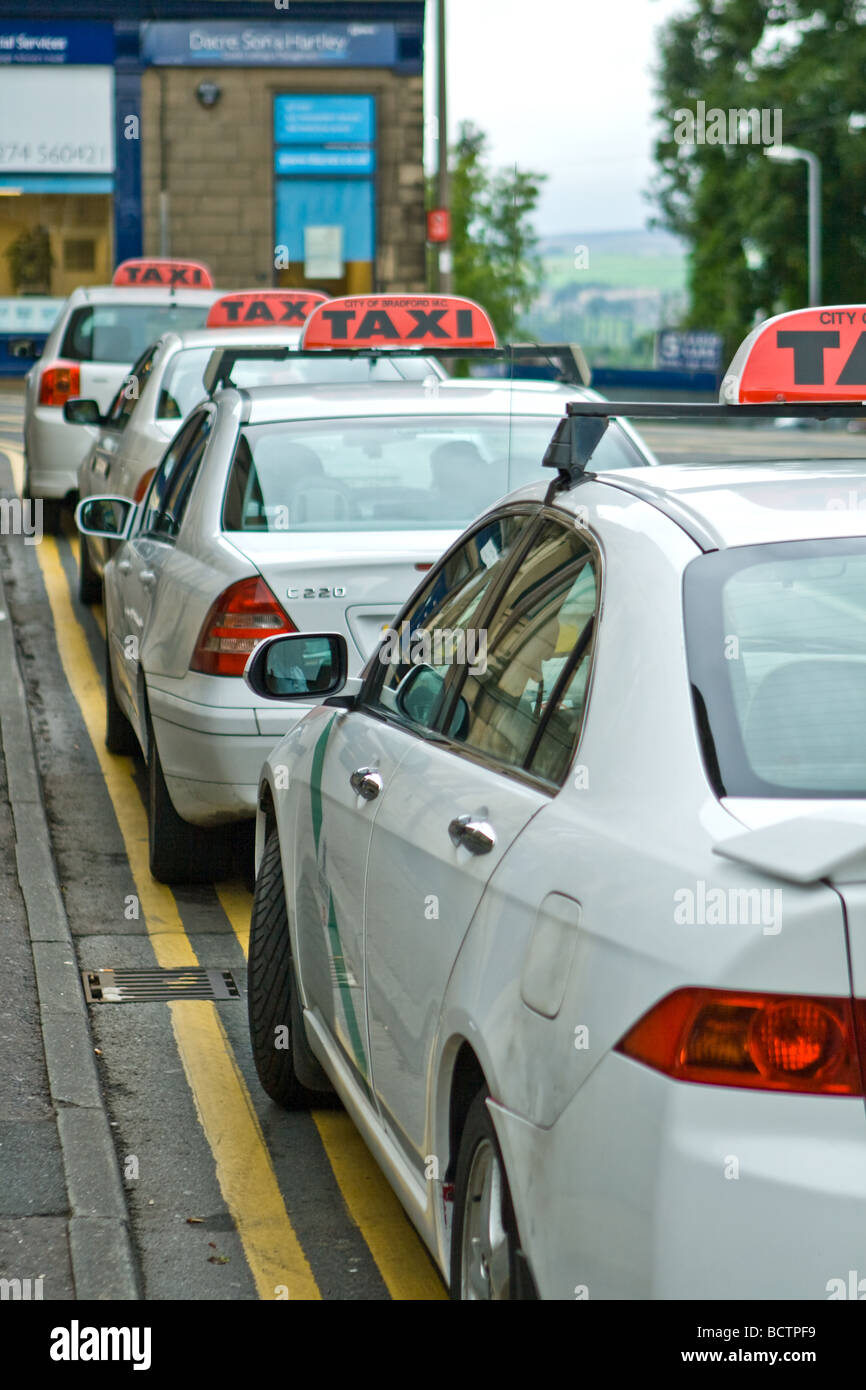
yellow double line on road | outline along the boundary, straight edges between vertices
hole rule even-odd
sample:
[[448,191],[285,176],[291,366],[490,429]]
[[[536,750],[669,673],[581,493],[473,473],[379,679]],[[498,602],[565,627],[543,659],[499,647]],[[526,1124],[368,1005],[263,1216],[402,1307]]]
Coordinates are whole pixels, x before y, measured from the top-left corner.
[[[239,1234],[260,1298],[273,1299],[279,1286],[287,1287],[293,1301],[322,1297],[307,1259],[291,1224],[253,1104],[214,1004],[180,1001],[169,1004],[176,1042],[202,1127],[214,1157],[218,1182]],[[157,962],[162,968],[198,965],[171,890],[153,880],[149,871],[147,818],[133,775],[133,760],[109,754],[104,745],[104,689],[72,604],[56,541],[46,536],[37,553],[54,620],[56,640],[67,681],[80,709],[110,795]],[[320,1111],[314,1118],[340,1190],[394,1299],[440,1299],[446,1296],[442,1284],[385,1179],[347,1115]],[[220,901],[246,954],[250,897],[232,884],[218,888]]]

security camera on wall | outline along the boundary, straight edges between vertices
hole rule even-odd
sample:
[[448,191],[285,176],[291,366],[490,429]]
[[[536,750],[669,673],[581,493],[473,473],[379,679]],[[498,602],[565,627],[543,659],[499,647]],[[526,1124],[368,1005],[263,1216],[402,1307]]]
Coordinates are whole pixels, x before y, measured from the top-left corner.
[[201,105],[207,108],[215,106],[221,97],[221,89],[216,83],[209,81],[202,81],[198,86],[196,90],[196,95]]

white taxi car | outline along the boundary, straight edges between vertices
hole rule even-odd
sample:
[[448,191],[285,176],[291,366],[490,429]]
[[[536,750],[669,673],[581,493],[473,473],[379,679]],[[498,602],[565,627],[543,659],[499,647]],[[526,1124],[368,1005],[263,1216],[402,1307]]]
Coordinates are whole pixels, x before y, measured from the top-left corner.
[[[79,504],[76,516],[82,534],[124,539],[103,574],[108,656],[108,746],[117,752],[139,743],[149,763],[151,870],[163,882],[213,877],[220,867],[224,838],[209,829],[255,815],[259,769],[266,754],[296,716],[252,695],[242,680],[245,659],[266,635],[326,626],[344,634],[353,672],[361,667],[409,592],[472,516],[532,472],[574,388],[547,384],[444,382],[428,377],[421,383],[226,389],[194,410],[172,442],[139,508],[126,499],[93,497]],[[627,427],[614,427],[604,445],[609,467],[627,469],[653,462]],[[450,315],[467,312],[460,300]]]
[[[167,446],[195,405],[223,384],[241,385],[417,380],[446,374],[431,357],[336,359],[327,354],[296,356],[304,319],[315,306],[328,300],[323,293],[303,291],[258,290],[228,294],[212,303],[203,329],[166,333],[148,347],[128,373],[107,414],[103,416],[96,401],[70,398],[63,407],[66,419],[88,426],[92,441],[78,471],[78,494],[81,499],[110,491],[139,503]],[[93,537],[81,540],[78,596],[85,605],[99,600],[104,564],[116,543]]]
[[866,414],[866,387],[862,356],[844,370],[866,317],[858,305],[855,327],[818,309],[769,321],[748,342],[723,387],[725,405],[689,407],[573,402],[546,456],[560,476],[512,493],[467,530],[427,575],[360,678],[347,678],[346,637],[335,629],[271,638],[252,653],[245,675],[252,692],[286,711],[320,702],[269,754],[259,787],[256,890],[250,938],[249,1013],[256,1067],[267,1094],[289,1107],[336,1088],[458,1299],[822,1299],[843,1297],[866,1248],[866,539],[862,510],[845,499],[866,496],[866,460],[607,470],[604,452],[614,415]]
[[63,406],[71,397],[95,398],[101,411],[107,411],[130,368],[145,348],[170,327],[179,330],[203,326],[211,304],[218,296],[209,271],[201,262],[151,258],[123,262],[115,270],[111,286],[78,288],[68,297],[46,342],[42,355],[27,374],[23,429],[25,460],[24,496],[42,500],[43,529],[48,533],[58,530],[62,502],[76,493],[78,468],[91,442],[87,431],[65,418]]

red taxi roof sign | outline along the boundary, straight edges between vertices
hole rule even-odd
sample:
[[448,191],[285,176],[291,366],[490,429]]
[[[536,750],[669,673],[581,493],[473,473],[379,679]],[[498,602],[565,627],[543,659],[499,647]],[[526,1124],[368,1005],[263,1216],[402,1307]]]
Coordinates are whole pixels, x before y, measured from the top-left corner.
[[328,302],[329,296],[319,291],[260,289],[233,293],[216,300],[210,308],[205,324],[206,328],[238,327],[303,326],[311,312],[319,305]]
[[203,262],[157,257],[127,259],[116,267],[111,282],[116,286],[159,287],[201,289],[214,289],[214,282],[209,268]]
[[406,295],[364,295],[334,299],[315,309],[306,323],[301,342],[302,349],[451,348],[495,348],[497,343],[492,323],[484,310],[471,300],[462,297],[410,294]]
[[745,404],[799,402],[866,402],[866,305],[813,307],[784,313],[762,322],[746,338],[737,350],[722,383],[719,396],[722,404]]

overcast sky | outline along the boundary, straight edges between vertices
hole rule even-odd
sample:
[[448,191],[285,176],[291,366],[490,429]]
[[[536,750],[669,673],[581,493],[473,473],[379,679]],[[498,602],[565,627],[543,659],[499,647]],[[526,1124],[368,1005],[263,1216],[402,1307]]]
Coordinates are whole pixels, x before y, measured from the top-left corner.
[[[489,133],[491,154],[496,164],[513,163],[548,174],[535,225],[542,235],[643,227],[651,208],[641,195],[651,180],[653,85],[652,69],[657,55],[656,30],[665,19],[688,8],[688,0],[548,0],[446,0],[450,140],[454,139],[459,121],[469,118]],[[435,136],[435,0],[428,5],[427,90],[428,135]],[[435,140],[428,139],[428,158],[435,163]]]

